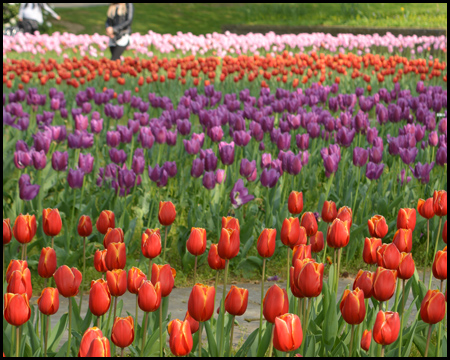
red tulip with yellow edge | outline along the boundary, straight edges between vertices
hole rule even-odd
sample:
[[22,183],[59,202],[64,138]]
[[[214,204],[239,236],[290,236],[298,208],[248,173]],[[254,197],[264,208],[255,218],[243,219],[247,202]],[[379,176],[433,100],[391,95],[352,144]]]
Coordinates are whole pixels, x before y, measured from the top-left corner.
[[142,272],[139,268],[133,267],[128,271],[127,286],[127,288],[130,293],[134,294],[138,294],[139,289],[140,287],[147,278],[144,272]]
[[340,310],[343,318],[348,324],[353,325],[357,325],[363,322],[366,315],[366,309],[364,299],[364,291],[358,288],[354,289],[356,290],[351,291],[347,289],[344,292],[340,305]]
[[410,229],[414,231],[416,224],[416,210],[412,208],[401,208],[398,213],[397,220],[397,229]]
[[311,250],[313,253],[317,253],[321,252],[324,248],[324,237],[323,232],[319,231],[314,235],[315,236],[310,237]]
[[303,260],[309,258],[311,258],[311,245],[298,245],[294,247],[293,251],[292,262],[292,266],[294,266],[296,260]]
[[55,272],[57,267],[57,261],[56,254],[55,250],[50,247],[49,247],[41,249],[41,253],[38,265],[38,275],[43,278],[51,278]]
[[93,328],[88,328],[83,335],[80,345],[79,354],[78,352],[78,357],[87,357],[89,350],[91,344],[94,339],[103,337],[102,331],[99,328],[95,327],[91,327]]
[[19,243],[24,244],[30,243],[35,235],[37,230],[36,219],[34,215],[28,215],[30,214],[24,215],[20,214],[16,219],[13,228],[13,233],[14,237]]
[[289,196],[288,201],[288,211],[293,215],[297,215],[301,213],[303,209],[303,196],[302,192],[292,191]]
[[82,280],[82,276],[81,272],[77,269],[73,267],[74,268],[69,268],[68,266],[64,265],[57,269],[53,276],[55,280],[56,285],[60,294],[65,297],[72,297],[77,295],[79,290],[80,285]]
[[126,247],[125,243],[111,243],[108,245],[107,252],[105,258],[105,265],[108,270],[120,269],[124,269],[126,265]]
[[434,191],[433,198],[433,204],[434,212],[437,216],[442,217],[447,215],[447,193],[444,189],[440,191]]
[[57,289],[48,287],[43,290],[40,296],[37,301],[38,307],[41,313],[45,315],[54,315],[59,309],[59,293]]
[[138,304],[140,309],[145,312],[153,312],[159,309],[161,302],[162,295],[161,292],[161,283],[157,282],[154,286],[151,281],[147,280],[143,282],[143,283],[139,289],[138,294]]
[[286,352],[290,352],[296,350],[301,346],[303,339],[303,332],[300,320],[298,316],[294,314],[287,313],[280,316],[276,317],[274,326],[273,345],[278,351]]
[[350,238],[350,228],[349,223],[338,218],[336,218],[328,228],[327,235],[327,244],[332,248],[342,248],[347,246],[349,242]]
[[240,316],[244,314],[247,308],[248,302],[248,297],[249,293],[247,289],[239,288],[235,286],[231,286],[231,288],[226,297],[225,302],[225,311],[234,316]]
[[207,240],[206,235],[206,230],[202,228],[198,228],[192,227],[191,232],[186,244],[187,248],[187,249],[192,255],[197,256],[202,255],[206,250],[206,244]]
[[[291,248],[298,244],[300,236],[300,223],[298,218],[290,218],[283,221],[280,235],[282,243],[287,246]],[[305,233],[306,235],[306,228]]]
[[119,317],[115,318],[112,328],[111,335],[111,341],[117,346],[121,348],[125,348],[129,346],[133,343],[135,335],[134,330],[134,322],[133,317],[129,316],[127,317]]
[[422,320],[426,323],[431,325],[436,324],[443,320],[446,312],[445,307],[445,296],[438,290],[428,290],[421,304],[420,312],[420,316]]
[[104,235],[106,234],[108,229],[111,228],[115,228],[115,216],[113,212],[109,210],[103,210],[100,214],[98,219],[96,223],[96,227],[99,232]]
[[403,252],[402,254],[401,252],[401,259],[398,268],[398,278],[402,279],[403,280],[407,280],[411,278],[414,274],[415,270],[415,263],[414,261],[411,253],[407,253]]
[[275,321],[276,317],[286,314],[289,310],[289,306],[288,297],[287,293],[285,289],[282,289],[276,284],[271,287],[267,291],[263,300],[263,315],[265,319],[269,322],[273,324]]
[[381,215],[376,215],[374,216],[368,220],[368,226],[369,232],[371,237],[376,238],[383,238],[387,235],[388,231],[388,226],[386,222],[386,219]]
[[14,271],[9,279],[7,287],[7,292],[17,294],[24,294],[24,293],[28,295],[28,299],[31,299],[32,293],[31,274],[30,270],[27,268],[22,271],[18,270]]
[[379,311],[376,318],[373,330],[373,338],[375,342],[379,344],[384,346],[389,345],[395,342],[399,336],[400,328],[400,320],[398,312],[388,312]]
[[20,326],[26,323],[30,319],[31,313],[31,309],[29,303],[27,294],[18,294],[6,293],[4,296],[4,318],[10,325],[15,326]]
[[276,229],[266,229],[268,228],[264,229],[263,230],[258,238],[257,243],[257,249],[258,253],[261,257],[266,258],[272,257],[275,251],[276,241]]
[[17,270],[21,271],[22,273],[28,266],[27,261],[23,260],[13,260],[15,259],[11,260],[8,266],[6,273],[6,281],[9,282],[13,272]]
[[433,276],[437,279],[442,281],[447,280],[447,247],[445,247],[443,251],[439,251],[436,253],[432,268]]
[[123,243],[124,241],[124,234],[122,229],[120,228],[108,228],[108,229],[104,237],[103,244],[105,249],[107,249],[109,244],[114,243]]
[[304,297],[311,298],[319,296],[322,290],[323,285],[323,281],[324,265],[321,263],[317,263],[311,259],[306,259],[301,262],[301,267],[299,272],[295,273],[295,279],[297,287],[299,288]]
[[240,235],[239,231],[233,229],[227,228],[222,228],[220,237],[218,245],[218,253],[221,258],[227,260],[231,259],[237,256],[239,252],[240,246]]
[[361,340],[361,347],[365,352],[369,351],[371,343],[372,337],[372,331],[368,330],[364,330]]
[[422,217],[428,220],[434,217],[435,213],[434,212],[433,202],[433,198],[428,198],[427,200],[421,199],[418,200],[417,210]]
[[176,270],[168,264],[163,265],[153,264],[152,269],[151,282],[156,286],[157,282],[160,282],[161,290],[161,297],[165,297],[169,296],[172,291],[174,285],[174,281],[176,276]]
[[47,208],[49,209],[43,209],[42,219],[43,221],[43,230],[46,235],[52,237],[56,236],[60,233],[62,226],[62,222],[59,211],[58,209],[53,209]]
[[373,284],[373,297],[377,300],[381,302],[389,300],[393,295],[395,291],[396,284],[397,278],[397,270],[389,270],[382,267],[378,267],[375,273]]
[[377,250],[381,245],[382,247],[382,240],[379,238],[368,238],[366,237],[364,242],[363,255],[363,259],[366,264],[372,265],[377,263]]
[[193,334],[195,334],[199,329],[199,322],[195,320],[191,315],[190,317],[189,311],[187,311],[185,316],[184,321],[188,321],[190,326],[191,332]]
[[346,206],[339,208],[336,218],[341,220],[342,221],[347,221],[348,225],[349,230],[350,229],[352,225],[352,210],[350,207]]
[[79,220],[79,222],[77,228],[78,233],[80,237],[87,237],[91,235],[92,231],[92,222],[90,217],[86,215],[82,215]]
[[187,320],[181,321],[178,319],[176,319],[171,321],[168,325],[169,341],[170,350],[174,356],[187,356],[191,351],[193,346],[193,342],[190,324]]
[[107,271],[106,275],[106,279],[110,294],[115,297],[119,297],[124,295],[127,289],[127,274],[125,270],[120,269],[116,269],[111,271]]
[[203,322],[209,320],[213,314],[214,310],[214,305],[215,291],[214,287],[212,287],[197,283],[193,288],[190,295],[188,302],[188,309],[190,316],[199,322]]
[[327,223],[330,223],[334,221],[334,220],[337,216],[337,210],[335,202],[334,202],[330,200],[324,202],[321,215],[323,221]]
[[410,253],[412,249],[412,230],[410,229],[398,229],[395,234],[394,237],[393,242],[397,247],[400,252],[405,252]]
[[239,219],[229,216],[227,217],[222,217],[222,228],[228,228],[236,230],[239,232],[240,232],[240,228]]
[[142,234],[141,239],[141,250],[144,257],[151,259],[155,258],[161,254],[162,248],[161,240],[160,229],[146,229],[144,233]]
[[163,202],[161,201],[159,205],[158,219],[161,225],[166,226],[170,226],[175,221],[176,215],[176,211],[175,207],[173,203],[169,201],[167,202]]
[[305,228],[307,236],[310,237],[316,234],[318,230],[318,225],[315,217],[313,213],[311,212],[307,212],[303,214],[301,218],[301,222],[300,226]]
[[87,357],[111,357],[110,346],[109,340],[105,337],[99,338],[101,337],[99,337],[92,340],[90,347],[86,356]]
[[373,285],[375,273],[373,273],[369,271],[359,270],[357,275],[353,284],[353,290],[356,290],[357,288],[361,289],[364,293],[365,300],[366,299],[368,299],[372,297],[373,289]]
[[394,243],[389,244],[384,244],[377,249],[377,260],[378,266],[383,267],[390,270],[397,270],[400,263],[401,258],[401,254],[397,247]]
[[111,303],[111,295],[108,286],[107,282],[103,278],[98,280],[93,280],[91,283],[91,287],[89,295],[89,308],[92,314],[98,317],[103,315],[109,310]]
[[9,218],[7,219],[3,219],[3,245],[5,245],[9,243],[11,241],[12,237],[12,233],[10,224],[10,220]]
[[94,268],[99,272],[104,273],[108,270],[105,263],[106,253],[107,255],[107,251],[106,249],[104,250],[97,250],[94,256]]
[[[300,298],[304,298],[304,297],[297,285],[295,279],[295,263],[294,266],[290,267],[290,274],[289,278],[290,286],[291,291],[294,296],[295,297]],[[301,267],[301,261],[296,262],[298,267]]]
[[221,258],[218,253],[218,244],[211,244],[207,259],[208,260],[208,264],[212,270],[220,270],[225,269],[226,261],[226,260]]

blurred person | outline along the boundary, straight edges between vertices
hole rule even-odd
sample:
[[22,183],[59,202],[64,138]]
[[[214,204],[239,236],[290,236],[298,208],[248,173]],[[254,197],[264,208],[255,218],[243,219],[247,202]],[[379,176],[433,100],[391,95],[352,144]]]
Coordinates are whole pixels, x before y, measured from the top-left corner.
[[131,26],[134,8],[132,3],[111,3],[108,9],[106,24],[106,35],[110,37],[109,44],[111,55],[111,60],[115,60],[120,59],[121,56],[130,42]]
[[24,32],[34,34],[34,32],[38,30],[39,25],[43,25],[43,15],[42,10],[44,10],[51,14],[51,16],[58,20],[61,19],[59,15],[54,12],[47,3],[21,3],[20,5],[18,17],[19,22],[18,24],[19,28],[22,28]]

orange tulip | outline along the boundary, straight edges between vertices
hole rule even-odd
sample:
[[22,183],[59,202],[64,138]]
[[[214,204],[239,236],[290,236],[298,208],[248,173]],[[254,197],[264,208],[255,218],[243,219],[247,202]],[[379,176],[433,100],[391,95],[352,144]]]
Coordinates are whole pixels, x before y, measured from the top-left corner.
[[82,280],[82,276],[81,272],[77,269],[73,267],[74,268],[69,268],[68,266],[64,265],[57,269],[53,276],[55,280],[56,285],[60,294],[65,297],[72,297],[77,295],[79,290],[80,285]]
[[364,262],[370,265],[378,263],[377,262],[377,250],[382,244],[382,240],[378,238],[368,238],[366,237],[365,239],[363,253],[363,258]]
[[49,247],[41,249],[41,253],[38,265],[38,273],[40,277],[45,278],[51,278],[56,270],[57,266],[57,261],[56,254],[55,250]]
[[62,226],[62,221],[58,209],[52,209],[48,208],[43,210],[42,221],[43,219],[43,229],[44,233],[48,236],[56,236],[60,233]]
[[27,294],[18,294],[6,293],[4,296],[4,317],[7,322],[13,326],[20,326],[26,323],[30,319],[31,313],[31,309],[29,303]]
[[288,209],[291,214],[296,215],[301,213],[303,209],[303,196],[302,192],[292,191],[289,196],[288,201]]
[[286,314],[289,310],[288,296],[286,290],[281,288],[276,284],[271,287],[267,291],[263,300],[263,315],[266,320],[271,323],[274,323],[276,317]]
[[315,236],[310,237],[311,250],[313,253],[317,253],[321,252],[324,248],[324,237],[323,232],[319,231],[314,235]]
[[30,269],[26,268],[22,271],[18,270],[14,271],[10,277],[7,287],[7,292],[15,294],[27,294],[29,300],[31,299],[32,293],[31,274]]
[[[280,237],[283,244],[292,248],[298,244],[300,236],[300,223],[298,218],[291,218],[284,220],[282,225]],[[306,236],[306,229],[304,229],[304,233]]]
[[357,288],[361,289],[364,293],[364,298],[368,299],[372,297],[373,289],[374,273],[367,271],[359,270],[357,275],[353,284],[353,290],[356,290]]
[[389,244],[384,244],[378,248],[376,252],[377,254],[377,260],[378,266],[380,266],[390,270],[397,270],[401,259],[401,255],[397,247],[394,243]]
[[411,229],[413,232],[416,224],[416,210],[411,208],[401,208],[398,213],[397,220],[397,229]]
[[411,278],[414,274],[415,270],[415,264],[411,253],[407,253],[403,252],[401,254],[401,259],[398,268],[398,276],[400,279],[407,280]]
[[300,226],[305,228],[307,236],[310,237],[316,234],[318,230],[318,225],[315,217],[313,213],[311,212],[307,212],[303,214],[301,218],[301,222]]
[[171,321],[168,325],[169,341],[170,350],[174,356],[184,356],[188,355],[191,351],[193,346],[193,342],[191,330],[189,322],[187,320],[181,321],[178,319],[176,319]]
[[328,228],[327,235],[327,241],[328,245],[332,248],[340,248],[345,247],[348,245],[350,238],[350,230],[349,232],[350,227],[348,221],[343,221],[338,218],[336,218]]
[[120,269],[124,269],[126,265],[126,248],[125,243],[110,243],[108,246],[106,255],[105,256],[105,265],[108,270]]
[[127,287],[129,292],[133,294],[138,294],[139,289],[143,282],[147,280],[147,278],[145,274],[139,269],[135,267],[132,267],[128,272]]
[[348,228],[350,229],[352,225],[352,209],[347,206],[344,206],[339,209],[336,217],[342,221],[347,221],[348,223]]
[[376,238],[383,238],[387,235],[388,231],[388,226],[384,217],[380,215],[376,215],[369,219],[368,221],[368,225],[370,236]]
[[89,350],[86,356],[87,357],[111,357],[109,340],[105,337],[99,338],[101,337],[98,337],[93,339],[89,348]]
[[298,245],[294,247],[293,251],[292,262],[292,266],[294,266],[296,260],[303,260],[307,258],[311,258],[311,245]]
[[272,256],[273,256],[275,250],[276,242],[276,229],[267,229],[267,228],[263,230],[258,238],[257,243],[257,250],[259,255],[264,258],[268,258]]
[[240,233],[240,229],[239,220],[236,218],[230,216],[228,217],[222,217],[222,228],[228,228],[236,230]]
[[106,248],[105,250],[97,250],[94,256],[94,266],[97,271],[103,273],[107,271],[105,260],[107,252]]
[[398,337],[400,329],[400,318],[398,312],[387,312],[379,311],[377,315],[373,330],[373,338],[378,344],[383,345],[389,345],[396,341]]
[[311,259],[304,259],[303,261],[299,260],[296,261],[301,261],[301,267],[295,268],[300,270],[295,272],[295,278],[296,284],[303,296],[309,298],[315,297],[319,296],[322,290],[323,285],[323,281],[324,265],[321,263],[317,263]]
[[10,220],[9,218],[7,219],[3,219],[3,245],[4,245],[8,244],[11,240],[12,236],[12,233],[10,224]]
[[410,229],[398,229],[395,234],[394,237],[393,242],[397,247],[400,252],[407,252],[407,253],[411,252],[412,248],[412,230]]
[[107,271],[106,276],[107,283],[111,296],[117,297],[121,296],[126,292],[127,288],[127,274],[125,270],[120,269],[116,269],[111,271]]
[[434,191],[433,198],[433,204],[434,212],[437,216],[442,217],[447,215],[447,192],[443,190],[439,191]]
[[334,220],[337,216],[337,210],[335,202],[334,202],[330,200],[324,202],[321,215],[323,221],[327,223],[330,223],[334,221]]
[[386,301],[390,299],[393,295],[395,290],[397,278],[397,270],[389,270],[382,267],[378,267],[375,273],[373,284],[373,296],[376,300],[381,301]]
[[361,347],[365,352],[369,351],[371,343],[372,337],[372,331],[366,330],[364,330],[361,340]]
[[148,229],[142,234],[141,241],[141,250],[144,257],[151,259],[155,258],[161,254],[162,247],[161,242],[161,237],[159,229]]
[[172,269],[169,264],[162,265],[152,264],[152,272],[151,281],[156,287],[157,282],[160,282],[161,290],[161,297],[165,297],[169,296],[173,288],[174,284],[174,280],[176,276],[176,271],[173,267]]
[[129,346],[133,343],[135,334],[134,333],[134,322],[133,317],[130,316],[126,317],[117,317],[114,321],[111,334],[111,340],[117,347],[124,348]]
[[188,303],[188,310],[190,315],[197,321],[202,322],[206,321],[210,319],[214,311],[214,307],[215,291],[214,287],[212,287],[197,283],[193,288],[190,295]]
[[234,316],[240,316],[244,314],[247,308],[248,302],[248,296],[249,294],[247,289],[239,288],[235,286],[231,286],[231,288],[227,295],[225,299],[225,311]]
[[91,327],[93,328],[88,328],[83,335],[80,345],[79,354],[78,352],[78,357],[86,357],[89,351],[90,346],[93,340],[97,338],[102,338],[103,336],[102,332],[99,328],[95,327]]
[[30,243],[36,233],[37,228],[36,223],[36,219],[34,215],[28,215],[30,214],[24,215],[20,214],[16,219],[13,228],[13,233],[15,238],[19,243],[24,244]]
[[86,215],[82,215],[79,220],[77,230],[80,237],[87,237],[91,235],[92,231],[92,224],[91,219],[90,217]]
[[113,212],[108,210],[103,210],[100,214],[98,219],[96,223],[97,230],[103,235],[107,233],[108,228],[115,228],[115,216]]
[[427,200],[419,199],[418,202],[417,209],[420,215],[428,220],[434,217],[433,198],[428,198]]
[[356,325],[362,323],[366,315],[366,309],[364,300],[365,298],[363,290],[357,288],[353,291],[346,289],[344,292],[343,297],[340,304],[340,310],[343,318],[348,324],[352,325]]
[[445,244],[447,244],[447,221],[445,221],[443,229],[442,237]]
[[164,202],[160,201],[159,208],[158,219],[161,225],[166,226],[170,226],[175,220],[176,216],[176,212],[175,207],[172,202]]
[[428,290],[421,304],[420,315],[422,320],[426,323],[431,325],[436,324],[443,320],[445,316],[445,296],[438,290]]
[[147,280],[142,283],[142,284],[138,292],[138,304],[140,309],[145,312],[153,312],[157,310],[160,306],[161,302],[161,282],[157,282],[154,286],[151,281]]
[[199,322],[195,320],[191,315],[190,317],[189,311],[187,311],[184,320],[189,322],[190,327],[191,331],[192,334],[196,333],[199,329]]
[[226,263],[225,259],[223,259],[219,256],[218,251],[218,245],[216,244],[211,244],[210,249],[208,253],[208,264],[212,270],[221,270],[225,268]]
[[114,243],[123,243],[124,241],[124,234],[122,229],[120,228],[108,228],[108,229],[104,237],[103,244],[105,249],[107,249],[109,244]]
[[237,256],[239,252],[240,246],[240,235],[239,231],[233,229],[227,228],[222,228],[220,237],[218,245],[218,253],[221,258],[228,260],[233,258]]
[[206,248],[206,244],[207,240],[206,235],[206,230],[202,228],[197,228],[193,227],[190,234],[189,238],[186,244],[187,248],[187,249],[192,255],[197,256],[201,255],[205,252]]
[[445,247],[444,251],[439,251],[436,253],[432,268],[433,276],[437,279],[443,281],[447,279],[447,247]]
[[39,310],[45,315],[54,315],[59,309],[59,293],[57,289],[48,287],[43,290],[40,296],[37,301]]
[[8,266],[6,273],[6,281],[9,283],[11,277],[13,272],[17,270],[20,270],[22,273],[27,267],[28,269],[27,261],[23,260],[13,260],[15,259],[11,260]]
[[301,324],[300,320],[298,316],[294,314],[289,314],[287,313],[275,318],[274,332],[273,339],[273,345],[278,351],[287,352],[293,351],[297,349],[301,346],[303,339],[303,333]]

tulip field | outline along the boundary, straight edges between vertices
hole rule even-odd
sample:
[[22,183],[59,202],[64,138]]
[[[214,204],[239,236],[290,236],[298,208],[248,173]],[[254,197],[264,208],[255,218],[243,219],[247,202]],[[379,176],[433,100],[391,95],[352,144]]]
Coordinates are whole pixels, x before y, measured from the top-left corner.
[[[301,34],[297,35],[249,34],[163,35],[151,32],[131,35],[131,44],[120,62],[108,60],[107,36],[63,34],[3,36],[3,356],[45,357],[74,356],[160,356],[223,357],[290,356],[321,357],[430,356],[447,357],[447,37],[422,36]],[[236,346],[232,338],[249,305],[249,289],[234,285],[238,273],[260,282],[259,325]],[[189,285],[190,295],[182,304],[186,311],[185,318],[174,318],[168,307],[173,289]],[[69,299],[65,312],[53,327],[50,319],[59,311],[62,298]],[[351,273],[354,285],[338,292],[339,282]],[[133,293],[133,307],[125,306],[122,297]],[[268,285],[269,275],[276,275],[280,282]]]

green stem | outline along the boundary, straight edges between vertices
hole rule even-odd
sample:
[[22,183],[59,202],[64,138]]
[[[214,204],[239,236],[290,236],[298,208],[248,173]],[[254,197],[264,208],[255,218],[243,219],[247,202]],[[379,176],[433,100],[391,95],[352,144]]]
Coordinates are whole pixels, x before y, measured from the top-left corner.
[[424,357],[428,357],[428,353],[429,347],[432,331],[432,324],[430,324],[429,327],[428,335],[427,340],[425,352]]
[[202,322],[199,322],[199,333],[198,350],[198,356],[201,357],[202,340]]
[[[325,246],[323,255],[322,259],[322,263],[325,264],[326,257],[328,244],[326,240],[325,242]],[[329,226],[328,224],[328,226],[327,229]]]
[[398,305],[400,292],[400,288],[401,284],[400,283],[400,279],[397,279],[397,286],[395,300],[393,312],[398,312]]
[[[434,254],[438,253],[437,252],[438,245],[439,241],[440,232],[442,223],[442,217],[440,217],[438,230],[436,239],[435,246]],[[428,290],[432,289],[431,288],[432,280],[432,270],[430,270],[430,276]]]
[[405,281],[403,278],[402,283],[402,297],[401,316],[400,337],[399,344],[399,355],[397,356],[401,357],[402,342],[403,334],[404,315],[404,311],[405,295]]
[[274,326],[272,326],[271,333],[271,338],[269,346],[269,352],[268,356],[269,358],[272,357],[273,347],[274,330]]
[[358,172],[357,183],[357,187],[355,196],[352,209],[356,209],[356,203],[359,190],[360,181],[360,177],[361,167],[358,167]]
[[152,274],[152,259],[149,259],[149,267],[148,271],[147,280],[151,280]]
[[[113,323],[113,325],[116,317],[117,303],[117,301],[118,297],[116,295],[114,298],[114,310]],[[115,349],[116,347],[114,343],[112,345],[112,350],[111,352],[113,357],[115,357],[116,352]],[[112,328],[111,330],[111,335],[112,333]]]
[[233,343],[232,345],[234,330],[235,315],[234,317],[233,315],[232,320],[231,330],[230,341],[229,348],[228,357],[231,355],[232,351]]
[[385,355],[385,346],[383,345],[381,349],[381,357],[384,357]]
[[[112,312],[113,306],[110,305],[112,305],[110,302],[109,312],[107,322],[107,329],[109,329],[111,316]],[[113,322],[114,324],[114,319]]]
[[19,347],[20,337],[19,330],[19,326],[17,326],[16,329],[16,356],[18,359],[19,355]]
[[164,247],[163,258],[163,262],[165,262],[166,250],[167,240],[168,228],[166,225],[165,230],[165,236]]
[[100,330],[101,323],[100,317],[101,318],[102,317],[98,316],[97,319],[97,326]]
[[72,307],[71,300],[72,302],[72,297],[69,297],[68,309],[69,313],[69,319],[68,338],[68,346],[66,356],[67,357],[71,356],[70,355],[71,343],[71,335],[72,317],[72,313],[71,309]]
[[197,256],[195,256],[195,260],[194,271],[194,281],[193,285],[195,286],[196,282],[196,278],[197,264]]
[[[438,357],[440,353],[441,342],[442,328],[442,321],[439,322],[438,336],[438,340],[437,345],[436,352],[435,356]],[[443,293],[443,280],[441,280],[440,292]]]
[[335,284],[336,292],[336,297],[337,299],[338,292],[339,276],[340,266],[341,254],[342,248],[339,248],[338,253],[337,260],[337,264],[336,281],[336,286]]
[[[219,272],[217,269],[216,274],[214,287],[215,289],[215,294],[217,294],[217,287],[219,279]],[[212,315],[210,322],[211,320],[211,325],[212,327],[212,322],[214,317]],[[215,296],[214,299],[214,304],[213,308],[215,309]]]
[[135,337],[134,342],[136,346],[137,344],[137,330],[138,314],[138,294],[136,294],[136,298],[135,313]]
[[48,316],[44,319],[46,319],[45,332],[44,349],[44,357],[47,357],[47,353],[48,335],[48,331],[50,319],[50,316]]
[[264,289],[265,270],[265,266],[266,260],[267,259],[263,258],[262,281],[261,284],[261,294],[260,313],[259,333],[259,340],[258,344],[261,344],[262,332],[262,327],[263,309]]
[[[72,230],[74,227],[74,214],[75,210],[76,196],[76,189],[73,189],[73,200],[71,216],[71,217],[70,221],[71,225]],[[70,240],[69,242],[69,250],[70,248]]]
[[286,291],[288,294],[289,288],[289,284],[290,266],[290,247],[288,247],[287,250],[287,273]]
[[[224,304],[226,295],[227,277],[228,276],[229,260],[226,260],[225,271],[224,281],[223,290],[223,296],[221,302],[221,307],[221,311],[224,311],[222,308],[224,308]],[[222,336],[220,342],[219,355],[223,354],[222,353],[223,348],[224,336]]]
[[[86,267],[85,253],[86,237],[84,237],[83,240],[83,274],[84,278],[86,275],[86,271],[85,267]],[[83,298],[84,288],[83,279],[81,285],[80,299],[80,303],[79,307],[80,313],[81,313]]]
[[298,298],[298,310],[297,308],[299,319],[302,321],[303,320],[302,317],[303,299],[303,298]]
[[430,226],[429,219],[427,219],[427,247],[425,260],[425,264],[423,272],[423,283],[425,283],[426,271],[428,263],[429,247],[430,228]]
[[162,330],[162,302],[161,302],[159,310],[159,326],[160,344],[160,357],[163,357],[163,347]]
[[147,328],[148,320],[148,312],[145,312],[145,319],[143,331],[142,343],[141,346],[140,357],[143,357],[144,350],[145,344],[145,340]]
[[349,357],[352,357],[352,353],[353,347],[355,327],[356,326],[352,325],[351,330],[351,336],[349,348]]

